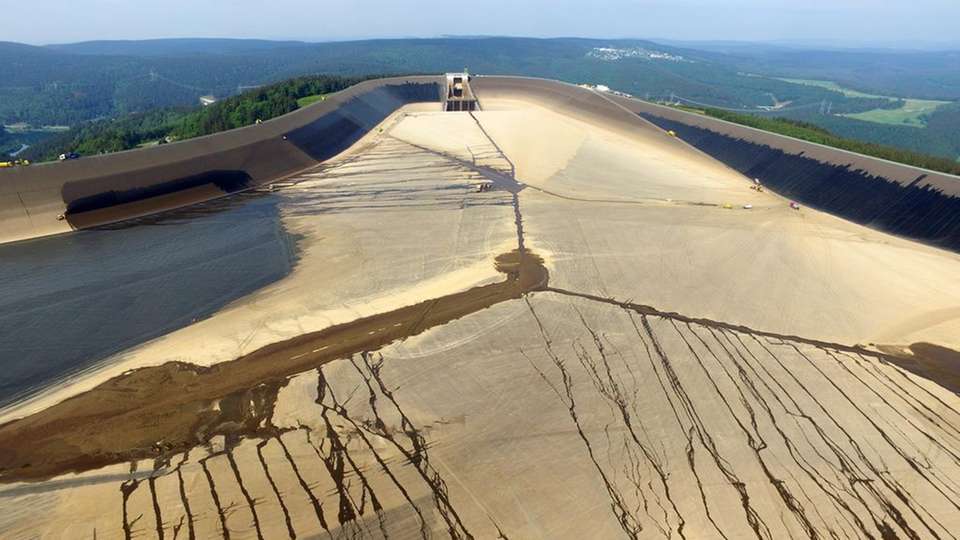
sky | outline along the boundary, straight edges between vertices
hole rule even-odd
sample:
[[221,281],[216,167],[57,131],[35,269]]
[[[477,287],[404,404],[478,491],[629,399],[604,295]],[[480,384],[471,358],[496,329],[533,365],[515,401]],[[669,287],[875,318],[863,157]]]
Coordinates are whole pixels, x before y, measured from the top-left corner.
[[137,39],[179,37],[232,37],[319,41],[387,37],[434,37],[442,35],[502,35],[544,37],[569,36],[614,38],[623,37],[687,40],[785,41],[848,45],[924,47],[959,43],[960,0],[481,0],[445,3],[441,0],[105,0],[0,0],[0,40],[42,44],[108,39]]

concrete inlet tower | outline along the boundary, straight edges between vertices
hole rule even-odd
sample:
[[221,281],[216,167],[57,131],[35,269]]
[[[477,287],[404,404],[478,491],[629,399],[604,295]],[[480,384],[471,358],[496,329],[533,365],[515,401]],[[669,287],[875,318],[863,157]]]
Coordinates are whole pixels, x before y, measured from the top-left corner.
[[443,100],[443,107],[444,111],[471,111],[476,110],[480,107],[470,87],[470,77],[469,73],[465,71],[461,73],[446,73],[446,88]]

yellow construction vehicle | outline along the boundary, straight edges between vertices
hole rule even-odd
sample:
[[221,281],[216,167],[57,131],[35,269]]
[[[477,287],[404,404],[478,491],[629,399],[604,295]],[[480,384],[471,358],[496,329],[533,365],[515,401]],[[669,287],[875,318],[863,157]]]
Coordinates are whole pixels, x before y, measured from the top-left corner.
[[10,168],[20,166],[29,166],[31,161],[24,159],[18,159],[13,161],[6,161],[0,162],[0,168]]

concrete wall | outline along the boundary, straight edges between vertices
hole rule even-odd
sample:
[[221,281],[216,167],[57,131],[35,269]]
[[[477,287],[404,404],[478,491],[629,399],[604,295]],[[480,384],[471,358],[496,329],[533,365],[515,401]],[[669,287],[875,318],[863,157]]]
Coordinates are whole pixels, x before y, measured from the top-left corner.
[[0,170],[0,243],[27,239],[116,221],[214,198],[234,191],[280,178],[306,169],[343,151],[402,105],[415,102],[439,102],[441,89],[440,77],[411,77],[366,81],[329,97],[324,101],[261,124],[172,144],[64,162]]

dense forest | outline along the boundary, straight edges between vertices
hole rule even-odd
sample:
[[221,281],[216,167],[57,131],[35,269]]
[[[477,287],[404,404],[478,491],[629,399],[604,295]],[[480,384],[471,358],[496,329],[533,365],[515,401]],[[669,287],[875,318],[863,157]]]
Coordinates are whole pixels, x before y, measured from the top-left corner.
[[818,125],[841,137],[861,140],[878,144],[897,147],[912,151],[947,157],[960,157],[960,103],[952,103],[938,108],[932,113],[924,117],[926,125],[922,127],[907,125],[882,124],[834,115],[819,114],[818,111],[786,111],[777,115]]
[[730,44],[717,47],[694,43],[689,45],[697,49],[696,57],[718,62],[744,72],[805,79],[817,79],[834,81],[845,87],[873,94],[909,96],[915,98],[953,101],[960,99],[960,54],[956,51],[884,50],[816,50],[760,44]]
[[307,97],[324,95],[340,91],[370,77],[319,76],[300,77],[251,91],[239,96],[233,97],[185,116],[171,132],[176,139],[183,139],[210,134],[251,124],[258,120],[265,120],[288,113],[300,108],[298,101]]
[[[247,88],[313,72],[352,76],[371,73],[439,73],[468,67],[476,73],[526,75],[600,84],[639,95],[674,96],[722,107],[753,108],[790,102],[791,107],[817,106],[824,100],[831,101],[835,112],[859,112],[895,104],[891,100],[850,97],[828,89],[749,75],[731,65],[729,60],[707,57],[700,51],[678,49],[640,40],[552,39],[505,38],[381,40],[329,43],[264,42],[240,40],[163,40],[140,42],[107,42],[41,47],[0,43],[0,66],[6,67],[0,90],[0,122],[27,122],[34,125],[75,125],[82,121],[143,111],[156,107],[193,106],[201,95],[231,96]],[[624,51],[626,56],[612,60],[592,54],[598,47]],[[672,55],[673,60],[637,55],[637,51],[657,51]]]
[[840,137],[817,125],[807,122],[778,117],[766,117],[732,112],[718,109],[705,108],[698,111],[715,118],[816,143],[866,155],[928,169],[956,175],[960,175],[960,163],[952,160],[888,146]]
[[9,153],[14,151],[18,148],[12,146],[15,144],[12,136],[0,125],[0,161],[4,161],[6,160],[5,156]]
[[24,157],[36,161],[52,160],[62,153],[72,151],[85,155],[122,151],[148,144],[161,144],[170,140],[182,140],[253,124],[257,119],[266,120],[299,109],[298,99],[337,92],[365,79],[360,77],[320,76],[301,77],[249,91],[203,108],[165,108],[128,115],[115,119],[86,123],[31,147],[24,153]]

